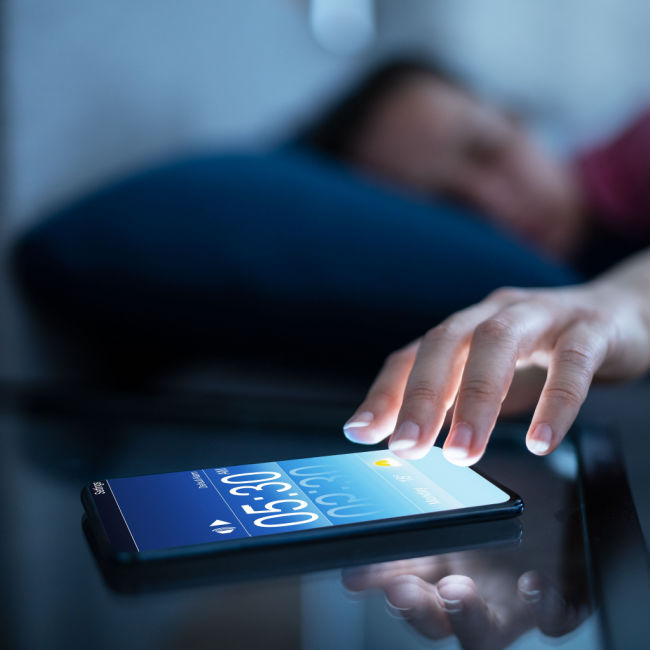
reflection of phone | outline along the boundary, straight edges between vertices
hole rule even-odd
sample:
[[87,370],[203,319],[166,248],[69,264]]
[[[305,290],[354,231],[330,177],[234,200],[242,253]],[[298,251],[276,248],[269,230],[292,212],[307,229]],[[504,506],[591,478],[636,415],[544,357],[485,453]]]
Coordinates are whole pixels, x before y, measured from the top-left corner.
[[423,527],[444,523],[458,523],[515,516],[523,510],[521,498],[469,468],[452,465],[443,458],[439,448],[434,447],[424,459],[408,462],[385,450],[174,473],[98,481],[87,485],[82,494],[92,533],[103,555],[125,562],[166,559],[211,554],[245,548],[352,535],[409,527]]
[[301,574],[373,564],[480,549],[504,548],[519,545],[522,534],[520,519],[504,519],[409,530],[406,535],[399,528],[391,532],[382,532],[370,537],[362,535],[315,540],[298,544],[275,544],[264,547],[192,556],[181,556],[160,561],[137,562],[129,564],[117,561],[101,547],[90,526],[88,518],[85,514],[82,519],[82,526],[107,584],[116,591],[124,593],[167,590],[182,587],[236,582],[246,580]]

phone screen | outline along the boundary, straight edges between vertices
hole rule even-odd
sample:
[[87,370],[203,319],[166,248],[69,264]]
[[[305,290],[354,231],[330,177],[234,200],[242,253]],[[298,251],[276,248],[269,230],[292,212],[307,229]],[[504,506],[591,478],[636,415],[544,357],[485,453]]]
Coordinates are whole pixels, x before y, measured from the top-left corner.
[[[99,513],[113,548],[119,551],[147,551],[351,524],[356,524],[464,508],[505,503],[511,496],[470,468],[453,465],[443,458],[440,448],[434,447],[422,460],[406,461],[385,450],[225,467],[98,481],[89,486]],[[128,534],[118,534],[126,527]]]

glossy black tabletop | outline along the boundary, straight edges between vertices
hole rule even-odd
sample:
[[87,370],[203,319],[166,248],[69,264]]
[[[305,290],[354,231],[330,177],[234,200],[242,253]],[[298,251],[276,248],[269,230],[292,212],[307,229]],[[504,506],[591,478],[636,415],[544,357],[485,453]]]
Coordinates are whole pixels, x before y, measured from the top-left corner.
[[[185,648],[285,648],[322,649],[562,647],[572,648],[647,647],[648,566],[645,548],[613,436],[593,428],[578,431],[548,458],[536,458],[525,450],[521,425],[501,425],[479,468],[521,495],[527,507],[522,517],[499,525],[477,524],[471,528],[432,529],[369,536],[348,546],[313,546],[233,564],[222,572],[212,567],[186,581],[178,575],[157,576],[154,582],[112,578],[95,560],[81,525],[80,489],[89,480],[356,451],[339,430],[348,410],[332,405],[241,399],[214,400],[195,417],[173,414],[164,401],[144,409],[85,399],[83,408],[64,408],[12,398],[1,401],[3,535],[0,542],[4,590],[3,637],[9,648]],[[440,599],[448,581],[462,582],[475,596],[470,608]]]

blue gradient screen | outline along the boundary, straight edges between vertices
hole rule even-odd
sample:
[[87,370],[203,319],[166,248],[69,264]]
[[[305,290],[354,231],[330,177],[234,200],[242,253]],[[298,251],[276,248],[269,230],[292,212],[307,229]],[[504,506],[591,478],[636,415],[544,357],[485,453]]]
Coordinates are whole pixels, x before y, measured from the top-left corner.
[[445,460],[437,447],[424,458],[416,461],[406,461],[385,450],[227,467],[193,470],[175,473],[115,479],[93,483],[95,501],[113,496],[137,551],[153,550],[373,521],[454,509],[503,503],[509,499],[509,495],[469,468],[456,466]]

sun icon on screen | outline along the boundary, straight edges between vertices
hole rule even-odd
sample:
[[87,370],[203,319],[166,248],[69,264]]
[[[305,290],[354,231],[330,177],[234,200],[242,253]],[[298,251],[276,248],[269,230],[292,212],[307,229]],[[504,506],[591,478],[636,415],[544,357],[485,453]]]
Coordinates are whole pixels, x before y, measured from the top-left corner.
[[401,463],[397,460],[392,458],[385,458],[377,460],[374,464],[381,467],[400,467]]

